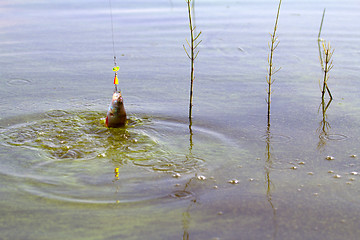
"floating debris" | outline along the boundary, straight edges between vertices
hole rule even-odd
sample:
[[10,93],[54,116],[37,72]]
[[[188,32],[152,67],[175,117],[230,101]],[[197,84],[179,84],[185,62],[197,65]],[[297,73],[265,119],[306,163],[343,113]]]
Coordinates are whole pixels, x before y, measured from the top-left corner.
[[333,170],[329,170],[328,173],[334,173],[334,171]]
[[240,182],[236,179],[232,179],[234,180],[229,180],[228,183],[233,184],[237,184]]
[[354,154],[355,155],[350,155],[350,157],[355,158],[358,156]]
[[250,183],[251,182],[256,180],[253,178],[249,178]]
[[297,164],[301,165],[305,165],[305,162],[300,162]]
[[223,215],[223,213],[224,212],[220,211],[216,214],[221,215]]
[[309,172],[306,174],[310,175],[314,175],[314,173],[313,172]]
[[201,175],[197,176],[198,181],[199,180],[203,180],[202,181],[206,180],[206,177],[202,175]]
[[216,238],[212,238],[211,240],[220,240],[220,238],[218,237],[214,237]]
[[178,178],[182,176],[178,173],[175,173],[171,176],[174,178]]
[[329,160],[333,160],[336,159],[332,156],[328,156],[324,159]]
[[348,180],[352,181],[355,181],[355,178],[351,178]]
[[215,189],[218,189],[218,186],[216,185],[212,187]]
[[351,172],[351,175],[358,175],[360,173],[356,172]]
[[292,170],[296,170],[299,169],[295,166],[291,167]]
[[340,177],[341,179],[341,175],[337,174],[332,177],[339,179]]

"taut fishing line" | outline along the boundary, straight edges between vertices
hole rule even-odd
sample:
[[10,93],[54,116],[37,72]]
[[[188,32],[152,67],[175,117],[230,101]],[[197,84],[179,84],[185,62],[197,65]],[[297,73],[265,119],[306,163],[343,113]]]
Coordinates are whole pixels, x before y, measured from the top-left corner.
[[119,71],[119,66],[117,66],[116,57],[115,45],[114,34],[113,18],[112,7],[111,0],[109,0],[110,13],[111,21],[112,39],[113,48],[114,60],[114,65],[113,70],[115,73],[114,80],[115,92],[117,92],[118,79],[117,74],[118,69]]

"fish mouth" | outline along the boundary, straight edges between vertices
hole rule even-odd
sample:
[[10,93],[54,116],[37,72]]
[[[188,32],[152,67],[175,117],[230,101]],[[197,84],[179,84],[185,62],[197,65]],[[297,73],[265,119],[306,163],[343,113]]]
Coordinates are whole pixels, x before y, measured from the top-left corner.
[[122,97],[121,92],[114,92],[112,99],[112,101],[116,101],[123,102],[123,98]]

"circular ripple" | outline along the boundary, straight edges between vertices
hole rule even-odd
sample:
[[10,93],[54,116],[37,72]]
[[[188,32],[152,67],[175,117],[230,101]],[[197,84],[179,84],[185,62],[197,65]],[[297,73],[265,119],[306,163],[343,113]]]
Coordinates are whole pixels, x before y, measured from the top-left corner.
[[47,116],[53,118],[62,117],[68,114],[66,113],[68,112],[61,110],[53,110],[45,113],[46,115]]
[[193,197],[193,193],[190,192],[185,190],[177,190],[179,191],[175,191],[170,194],[170,197],[180,199],[186,199],[192,197]]
[[342,141],[347,139],[349,138],[345,135],[339,134],[325,134],[327,135],[323,135],[319,136],[321,139],[333,141]]
[[282,143],[289,142],[291,139],[291,137],[283,135],[277,134],[272,134],[272,133],[269,135],[264,135],[260,137],[261,140],[265,142],[269,142],[268,141],[272,143]]
[[[0,174],[12,177],[19,181],[18,185],[25,191],[35,195],[61,201],[102,204],[147,201],[166,198],[170,196],[174,198],[185,198],[192,195],[188,192],[174,192],[175,181],[179,183],[186,181],[196,173],[205,170],[208,162],[217,163],[219,158],[226,157],[228,143],[224,136],[205,128],[193,127],[191,136],[188,124],[172,120],[157,119],[145,116],[141,117],[131,116],[125,128],[109,129],[104,126],[104,112],[68,112],[60,110],[54,110],[37,116],[18,117],[16,121],[11,119],[1,120],[0,142],[2,151],[8,151],[8,158],[0,162]],[[181,173],[181,178],[176,179],[171,176],[177,173]],[[25,146],[35,151],[23,150]],[[114,168],[119,168],[115,174]]]
[[7,81],[7,83],[8,85],[13,86],[18,86],[30,84],[32,83],[32,81],[27,79],[19,78],[14,78]]

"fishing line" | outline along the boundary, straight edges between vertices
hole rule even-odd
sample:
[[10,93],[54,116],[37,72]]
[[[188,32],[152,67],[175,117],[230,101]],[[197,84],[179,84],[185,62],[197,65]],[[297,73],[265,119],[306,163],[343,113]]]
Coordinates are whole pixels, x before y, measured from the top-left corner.
[[116,56],[115,46],[114,33],[113,18],[112,7],[111,0],[109,0],[110,12],[111,22],[112,38],[113,49],[114,59],[114,64],[113,71],[115,72],[114,83],[115,87],[115,91],[117,91],[117,87],[118,81],[117,72],[119,69],[118,65],[117,67]]
[[116,55],[115,48],[114,33],[113,20],[112,7],[111,0],[109,0],[110,12],[111,23],[112,37],[113,50],[114,56],[114,64],[116,67]]

